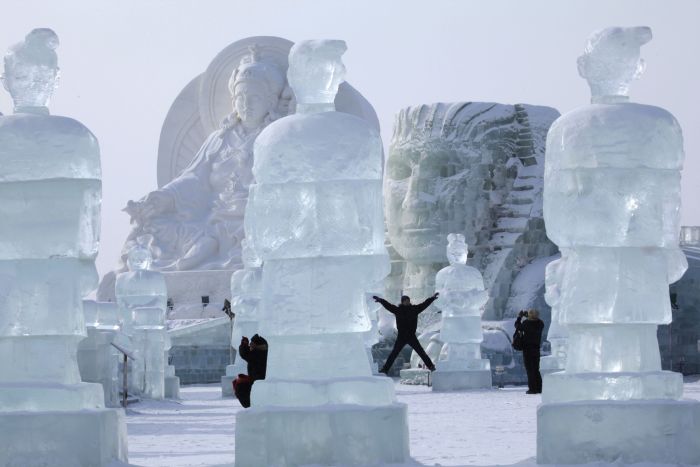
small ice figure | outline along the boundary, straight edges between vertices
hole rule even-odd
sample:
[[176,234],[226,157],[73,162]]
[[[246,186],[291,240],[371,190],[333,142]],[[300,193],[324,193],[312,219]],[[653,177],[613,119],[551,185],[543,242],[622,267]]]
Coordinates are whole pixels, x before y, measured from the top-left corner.
[[561,258],[550,262],[546,267],[545,278],[545,300],[551,308],[551,321],[547,336],[547,341],[549,341],[551,346],[551,351],[550,355],[542,357],[540,361],[540,367],[541,371],[548,372],[565,369],[566,358],[568,343],[568,331],[565,324],[561,322],[560,310],[561,296],[561,285],[565,259],[565,255],[563,252]]
[[450,264],[436,274],[436,289],[440,296],[439,305],[442,311],[442,321],[440,338],[445,344],[436,365],[437,370],[433,375],[433,390],[438,391],[483,388],[491,388],[491,378],[490,363],[488,359],[482,359],[480,346],[483,339],[481,316],[488,297],[482,276],[478,269],[467,265],[468,251],[464,235],[451,233],[447,237],[447,257]]
[[161,272],[149,270],[153,258],[148,247],[150,239],[145,236],[139,238],[137,243],[129,250],[127,262],[130,271],[117,275],[115,290],[123,331],[133,338],[135,350],[135,360],[131,361],[130,390],[149,398],[160,399],[164,398],[165,348],[168,344],[165,326],[165,320],[167,308],[167,290],[165,280]]
[[565,371],[545,374],[541,406],[538,410],[538,464],[567,464],[597,462],[700,464],[700,403],[680,400],[683,389],[682,375],[662,370],[656,328],[672,320],[668,286],[679,279],[687,268],[687,260],[678,245],[680,229],[680,177],[684,156],[681,129],[675,118],[662,108],[628,102],[628,84],[644,70],[639,48],[652,38],[649,27],[607,28],[591,35],[583,56],[578,59],[579,73],[590,83],[592,103],[564,115],[553,124],[548,134],[545,164],[544,213],[548,235],[560,248],[564,257],[550,267],[557,280],[548,280],[548,298],[556,298],[558,321],[566,326],[569,332]]

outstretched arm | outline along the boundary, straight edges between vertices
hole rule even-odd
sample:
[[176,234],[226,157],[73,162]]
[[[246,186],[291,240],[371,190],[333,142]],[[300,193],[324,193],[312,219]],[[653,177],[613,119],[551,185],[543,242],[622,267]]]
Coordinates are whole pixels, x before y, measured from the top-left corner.
[[388,311],[393,314],[395,314],[397,310],[396,306],[381,298],[377,296],[373,296],[374,301],[379,303]]
[[418,314],[422,312],[426,309],[439,297],[439,293],[435,293],[435,294],[427,299],[423,302],[417,305],[416,306]]

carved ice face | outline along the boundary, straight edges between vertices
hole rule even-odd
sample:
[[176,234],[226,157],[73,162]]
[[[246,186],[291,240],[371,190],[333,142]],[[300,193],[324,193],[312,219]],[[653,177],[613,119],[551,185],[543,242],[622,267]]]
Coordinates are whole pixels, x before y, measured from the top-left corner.
[[452,265],[459,264],[466,264],[468,257],[468,248],[463,234],[449,234],[447,237],[448,242],[447,253],[448,262]]
[[152,255],[148,249],[140,246],[135,246],[129,251],[127,261],[127,265],[130,271],[143,270],[147,270],[150,268],[152,261]]
[[258,127],[262,125],[265,118],[269,113],[273,111],[276,101],[276,97],[269,91],[264,83],[252,81],[245,81],[236,85],[232,98],[233,108],[245,126],[252,127]]
[[298,42],[291,49],[289,58],[288,81],[296,96],[297,104],[333,103],[338,90],[339,85],[343,82],[346,69],[340,58],[347,48],[345,42],[340,40],[311,40]]
[[483,185],[483,178],[478,167],[480,160],[478,155],[467,155],[437,147],[428,147],[416,150],[409,146],[391,149],[387,161],[385,177],[385,208],[389,237],[394,248],[405,259],[415,263],[444,262],[447,233],[462,232],[472,234],[475,220],[481,216],[482,206],[475,200],[478,190],[469,188]]
[[57,68],[44,65],[38,65],[18,64],[10,71],[6,70],[2,78],[3,84],[5,88],[11,95],[13,99],[15,107],[47,107],[51,97],[57,85],[59,73]]
[[578,58],[578,68],[580,76],[587,80],[591,89],[593,102],[604,101],[607,96],[627,96],[631,82],[643,73],[645,66],[644,62],[640,57],[640,46],[651,40],[651,29],[647,27],[639,27],[625,28],[616,27],[594,32],[590,37],[584,54]]

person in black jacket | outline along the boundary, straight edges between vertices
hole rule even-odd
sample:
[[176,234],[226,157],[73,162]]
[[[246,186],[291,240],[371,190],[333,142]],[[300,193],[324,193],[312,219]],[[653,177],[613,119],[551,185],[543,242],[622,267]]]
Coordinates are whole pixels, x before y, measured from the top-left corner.
[[[515,325],[516,329],[522,332],[523,338],[523,358],[528,380],[528,389],[527,394],[540,394],[542,391],[542,380],[540,372],[540,350],[542,334],[544,327],[543,321],[539,319],[539,314],[537,310],[532,309],[527,311],[520,311],[516,320]],[[528,317],[523,321],[521,320],[525,317]]]
[[268,349],[267,341],[256,333],[249,341],[247,337],[242,337],[238,350],[239,356],[247,362],[248,375],[240,374],[233,382],[234,393],[244,408],[250,407],[250,396],[254,382],[258,380],[264,380],[266,375],[266,368]]
[[428,369],[434,372],[435,366],[422,347],[416,336],[417,324],[419,314],[426,309],[438,298],[439,294],[436,293],[420,304],[416,305],[411,304],[410,298],[405,295],[401,297],[401,304],[396,306],[377,296],[373,296],[374,300],[382,305],[386,310],[395,315],[398,334],[393,348],[386,362],[380,371],[382,373],[387,374],[399,353],[406,344],[413,348],[423,361]]

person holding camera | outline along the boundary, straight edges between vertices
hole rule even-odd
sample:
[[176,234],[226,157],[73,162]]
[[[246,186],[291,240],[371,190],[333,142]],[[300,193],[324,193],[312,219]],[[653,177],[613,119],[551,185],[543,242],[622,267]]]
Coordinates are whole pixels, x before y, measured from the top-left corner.
[[539,313],[536,309],[531,309],[526,311],[522,309],[519,313],[515,323],[516,330],[522,334],[522,346],[524,365],[527,373],[528,383],[528,389],[527,394],[540,394],[542,391],[542,380],[540,372],[540,351],[542,334],[544,327],[544,323],[539,317]]
[[434,371],[435,367],[433,363],[421,345],[416,336],[418,320],[418,315],[432,304],[438,297],[440,293],[436,293],[418,305],[412,304],[410,298],[405,295],[401,297],[401,303],[397,306],[377,296],[373,296],[374,301],[380,303],[386,310],[395,315],[398,334],[393,348],[386,362],[379,372],[387,375],[396,358],[405,345],[408,345],[415,350],[429,370]]
[[239,357],[243,358],[247,363],[248,374],[240,374],[233,382],[234,393],[244,408],[250,407],[250,396],[254,382],[258,380],[264,380],[266,375],[266,368],[268,349],[268,342],[256,333],[250,340],[246,336],[242,337],[239,347]]

